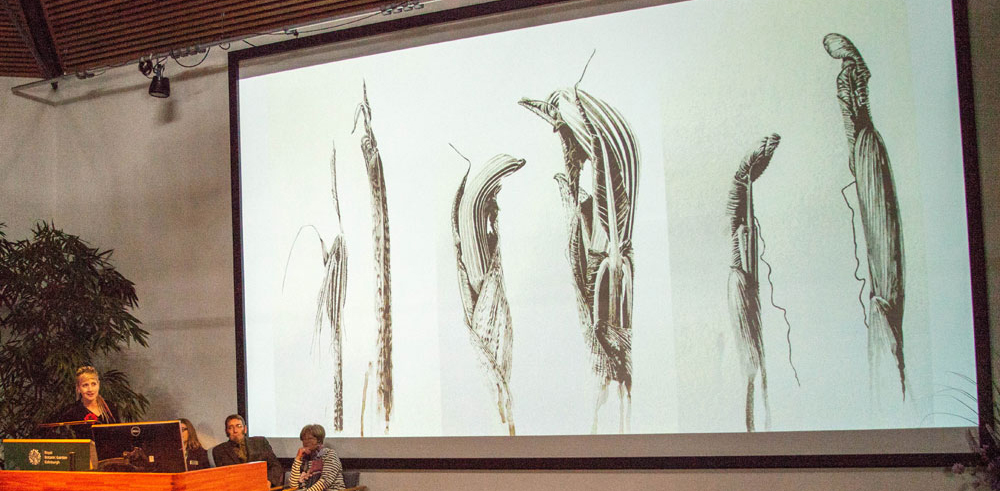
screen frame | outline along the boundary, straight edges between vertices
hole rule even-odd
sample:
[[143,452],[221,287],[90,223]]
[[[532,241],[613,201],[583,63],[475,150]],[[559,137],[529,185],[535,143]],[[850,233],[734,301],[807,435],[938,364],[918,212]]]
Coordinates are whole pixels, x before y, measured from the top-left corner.
[[[957,462],[972,462],[977,456],[970,453],[889,453],[867,454],[777,455],[646,456],[638,457],[541,457],[519,458],[342,458],[346,467],[358,469],[424,470],[460,470],[689,469],[853,468],[949,466]],[[280,54],[291,54],[309,49],[391,33],[404,35],[408,30],[470,20],[488,20],[489,16],[514,13],[542,7],[575,4],[574,0],[504,0],[470,5],[340,30],[229,52],[228,59],[233,236],[237,402],[238,412],[248,418],[246,367],[247,356],[245,339],[241,215],[239,102],[240,63]],[[979,436],[982,442],[990,441],[989,429],[994,424],[991,356],[985,248],[974,103],[967,0],[951,0],[955,53],[969,248],[969,258],[979,413]]]

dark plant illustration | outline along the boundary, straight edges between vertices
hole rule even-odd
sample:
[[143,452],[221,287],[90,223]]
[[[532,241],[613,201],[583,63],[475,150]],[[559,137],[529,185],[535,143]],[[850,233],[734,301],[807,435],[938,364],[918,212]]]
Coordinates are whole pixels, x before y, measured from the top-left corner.
[[[382,161],[371,125],[372,112],[367,96],[366,85],[363,85],[363,102],[359,105],[355,115],[355,130],[358,118],[362,117],[365,132],[361,140],[361,147],[365,160],[371,193],[372,215],[375,267],[375,315],[378,326],[375,367],[377,387],[378,410],[384,415],[385,431],[388,431],[393,401],[392,356],[390,255],[389,227],[387,209],[386,189]],[[370,362],[365,377],[361,416],[362,425],[361,434],[364,430],[363,425],[368,382],[373,366]]]
[[[631,128],[619,111],[604,101],[580,89],[578,83],[571,88],[555,90],[546,100],[523,99],[518,103],[548,122],[561,141],[566,172],[555,175],[567,215],[568,229],[568,250],[580,321],[593,358],[594,369],[600,380],[592,431],[597,431],[597,412],[606,400],[608,385],[617,382],[620,407],[619,431],[626,432],[631,406],[632,371],[631,362],[633,282],[634,270],[632,236],[639,176],[638,146]],[[580,185],[580,174],[587,161],[593,167],[593,181],[589,190]]]
[[[849,149],[849,169],[856,180],[841,189],[842,196],[851,184],[855,186],[866,247],[868,265],[869,301],[867,309],[862,299],[866,279],[859,276],[856,268],[855,276],[862,284],[859,295],[868,333],[868,355],[871,383],[874,384],[875,371],[885,353],[892,353],[898,368],[902,395],[905,400],[906,388],[903,344],[904,282],[904,255],[898,199],[887,149],[872,120],[869,104],[868,82],[871,75],[860,53],[848,38],[832,32],[823,38],[824,47],[831,57],[842,60],[841,70],[837,78],[837,96],[842,112]],[[853,225],[854,211],[851,207]]]
[[765,409],[765,428],[770,429],[770,409],[767,390],[767,376],[762,335],[759,269],[760,252],[758,252],[760,229],[755,216],[753,198],[753,184],[766,169],[780,141],[779,135],[773,134],[762,139],[757,147],[745,156],[734,176],[729,194],[727,210],[730,220],[731,259],[729,281],[728,307],[732,326],[735,332],[742,373],[747,382],[746,397],[746,431],[755,431],[754,404],[756,375],[760,374],[761,388]]
[[[299,230],[292,245],[304,229],[311,228],[319,238],[324,271],[323,281],[316,300],[317,307],[314,326],[317,335],[322,331],[324,314],[328,320],[331,330],[331,347],[334,359],[334,430],[343,431],[343,419],[342,330],[342,315],[346,297],[347,277],[347,251],[340,211],[336,175],[336,150],[333,146],[330,163],[332,200],[334,205],[339,231],[329,249],[325,248],[325,242],[314,225],[304,225]],[[289,262],[292,257],[289,251]]]
[[467,183],[471,162],[455,196],[451,217],[457,264],[459,288],[465,315],[464,319],[472,341],[496,390],[497,404],[501,422],[507,424],[510,436],[516,435],[509,382],[511,367],[513,332],[509,306],[507,301],[499,245],[498,211],[497,195],[501,188],[501,180],[525,166],[525,160],[501,154],[490,159],[471,181]]

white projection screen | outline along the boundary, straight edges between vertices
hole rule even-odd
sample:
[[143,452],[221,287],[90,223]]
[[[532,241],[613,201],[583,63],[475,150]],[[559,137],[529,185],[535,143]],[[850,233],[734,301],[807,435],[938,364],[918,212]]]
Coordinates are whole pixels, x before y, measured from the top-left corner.
[[985,339],[984,287],[978,217],[974,154],[964,150],[953,3],[940,0],[691,0],[678,2],[504,2],[456,6],[426,4],[429,13],[234,53],[230,56],[240,404],[253,434],[268,436],[284,456],[293,454],[302,425],[320,422],[343,457],[372,465],[543,466],[720,466],[887,465],[943,462],[968,451],[966,433],[976,427],[978,384],[976,338]]

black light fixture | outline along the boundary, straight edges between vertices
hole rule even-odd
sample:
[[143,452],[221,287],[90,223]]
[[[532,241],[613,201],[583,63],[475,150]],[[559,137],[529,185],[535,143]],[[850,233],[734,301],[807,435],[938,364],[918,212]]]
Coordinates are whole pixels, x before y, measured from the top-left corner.
[[[156,63],[153,69],[153,77],[148,90],[149,95],[158,98],[168,98],[170,94],[169,78],[162,76],[162,73],[164,68],[161,63]],[[142,68],[140,65],[140,71]]]

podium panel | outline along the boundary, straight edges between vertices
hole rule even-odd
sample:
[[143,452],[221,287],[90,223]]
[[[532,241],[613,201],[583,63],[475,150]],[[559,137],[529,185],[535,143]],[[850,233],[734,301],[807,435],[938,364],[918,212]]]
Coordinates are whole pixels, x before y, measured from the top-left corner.
[[0,471],[0,488],[4,491],[119,491],[123,490],[140,491],[265,491],[269,489],[265,462],[253,462],[244,464],[206,469],[181,473],[123,473],[101,472],[25,471]]
[[84,471],[94,469],[97,460],[94,443],[90,440],[60,439],[4,439],[2,443],[5,457],[5,468],[9,470],[54,471]]

